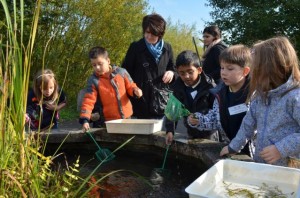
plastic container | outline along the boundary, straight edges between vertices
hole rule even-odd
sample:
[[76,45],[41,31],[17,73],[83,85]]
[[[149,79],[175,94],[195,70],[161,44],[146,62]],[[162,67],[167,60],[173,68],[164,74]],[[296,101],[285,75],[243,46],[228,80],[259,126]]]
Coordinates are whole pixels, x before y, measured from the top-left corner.
[[287,197],[300,198],[300,170],[298,169],[251,162],[238,161],[234,160],[221,160],[209,169],[192,183],[185,190],[189,195],[190,198],[202,198],[235,197]]
[[120,119],[116,120],[113,120],[104,122],[106,123],[107,132],[109,133],[128,134],[152,134],[156,132],[161,131],[163,122],[163,120],[155,119]]

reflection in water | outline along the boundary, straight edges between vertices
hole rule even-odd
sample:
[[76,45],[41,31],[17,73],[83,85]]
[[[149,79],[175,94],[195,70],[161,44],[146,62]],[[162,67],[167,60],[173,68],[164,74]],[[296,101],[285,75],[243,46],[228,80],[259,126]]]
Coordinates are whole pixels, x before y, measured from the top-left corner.
[[[166,177],[165,175],[158,175],[160,178],[158,183],[153,182],[153,174],[161,165],[163,158],[164,150],[153,151],[148,151],[152,153],[145,153],[145,151],[129,151],[122,149],[115,153],[116,157],[112,160],[102,165],[95,173],[91,179],[92,180],[96,181],[105,175],[113,171],[122,169],[123,171],[112,174],[102,180],[98,187],[94,188],[92,193],[94,197],[102,197],[106,198],[110,197],[119,198],[143,197],[152,198],[165,198],[188,197],[188,194],[184,191],[186,187],[202,174],[207,168],[197,159],[179,156],[171,152],[166,161],[165,169],[171,173]],[[83,178],[87,176],[98,166],[99,162],[93,155],[94,152],[90,152],[89,154],[83,153],[66,152],[69,164],[76,160],[78,155],[80,155],[80,174]]]

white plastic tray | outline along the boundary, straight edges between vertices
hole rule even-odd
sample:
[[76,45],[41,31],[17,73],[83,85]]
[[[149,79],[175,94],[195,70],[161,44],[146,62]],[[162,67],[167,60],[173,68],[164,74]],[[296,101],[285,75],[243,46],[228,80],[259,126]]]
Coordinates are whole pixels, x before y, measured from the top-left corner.
[[[257,197],[279,197],[279,193],[283,195],[281,197],[294,198],[300,198],[300,169],[290,168],[258,163],[232,160],[221,160],[209,169],[192,183],[185,190],[189,195],[190,198],[201,198],[246,197],[251,197],[250,195]],[[273,196],[269,195],[274,192]]]
[[161,131],[162,127],[163,120],[153,119],[120,119],[116,120],[106,121],[107,132],[109,133],[128,134],[151,134],[156,132]]

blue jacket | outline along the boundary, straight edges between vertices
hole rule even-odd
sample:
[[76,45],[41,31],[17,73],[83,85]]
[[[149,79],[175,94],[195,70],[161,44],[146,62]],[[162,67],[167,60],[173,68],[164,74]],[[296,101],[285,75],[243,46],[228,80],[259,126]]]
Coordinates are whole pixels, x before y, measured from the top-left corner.
[[268,92],[266,103],[260,96],[255,97],[252,102],[251,100],[250,108],[246,115],[236,136],[229,145],[230,148],[236,151],[240,151],[244,146],[248,140],[254,136],[255,131],[257,131],[256,144],[255,148],[254,159],[256,162],[265,163],[263,159],[258,154],[267,146],[274,144],[280,153],[282,158],[277,161],[275,165],[287,166],[289,156],[300,158],[300,88],[293,85],[293,79],[291,76],[290,79],[284,84]]

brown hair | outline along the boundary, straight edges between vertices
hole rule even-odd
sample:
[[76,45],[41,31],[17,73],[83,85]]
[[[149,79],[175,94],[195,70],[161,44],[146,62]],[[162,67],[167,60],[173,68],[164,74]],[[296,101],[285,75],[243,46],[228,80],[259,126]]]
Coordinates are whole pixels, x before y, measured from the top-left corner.
[[52,95],[48,99],[48,101],[56,101],[58,98],[59,93],[58,92],[58,85],[53,72],[49,69],[44,69],[46,70],[40,70],[36,75],[34,79],[33,86],[33,90],[37,99],[37,100],[41,102],[42,98],[43,98],[42,87],[46,87],[50,81],[52,81],[54,85],[54,91]]
[[103,47],[99,46],[94,46],[96,47],[91,48],[89,52],[89,58],[91,59],[95,59],[99,56],[103,57],[103,58],[107,59],[109,55],[107,50]]
[[206,33],[211,35],[215,37],[215,39],[213,40],[221,39],[222,35],[221,36],[221,32],[218,26],[216,25],[210,25],[212,26],[205,27],[203,31],[203,34]]
[[253,47],[252,52],[252,56],[250,88],[248,99],[250,99],[252,94],[259,95],[266,101],[267,97],[267,92],[278,87],[286,82],[291,75],[293,78],[294,84],[291,88],[299,87],[300,78],[299,63],[296,52],[293,46],[287,38],[282,36],[278,36],[264,41],[257,42]]
[[166,22],[162,16],[158,14],[154,13],[149,15],[144,16],[142,24],[143,31],[143,35],[145,33],[148,28],[151,33],[152,34],[159,37],[160,40],[163,36],[164,36],[166,27]]
[[251,58],[251,56],[250,49],[244,45],[238,44],[240,45],[234,45],[227,48],[222,51],[219,57],[219,61],[222,62],[226,63],[239,65],[241,67],[250,66]]

